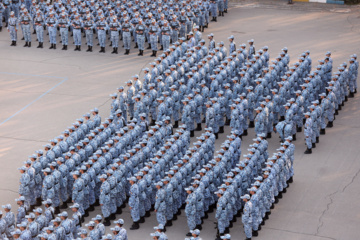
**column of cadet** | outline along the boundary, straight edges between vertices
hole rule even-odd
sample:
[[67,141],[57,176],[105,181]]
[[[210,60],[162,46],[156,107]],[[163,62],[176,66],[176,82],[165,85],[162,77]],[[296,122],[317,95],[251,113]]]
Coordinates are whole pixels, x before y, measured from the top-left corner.
[[[73,37],[74,51],[80,51],[84,41],[88,52],[93,52],[94,39],[98,39],[97,44],[100,48],[100,53],[105,53],[108,40],[113,50],[111,54],[118,54],[119,41],[123,41],[124,54],[129,55],[131,47],[131,41],[135,42],[134,48],[139,50],[138,56],[142,56],[147,41],[148,49],[152,49],[152,56],[156,56],[159,43],[162,50],[168,50],[170,43],[176,43],[179,39],[193,38],[199,38],[204,29],[209,27],[210,22],[216,22],[218,16],[224,17],[224,12],[227,13],[228,1],[207,0],[193,1],[157,1],[153,0],[139,1],[118,1],[114,0],[106,1],[59,1],[31,1],[27,0],[21,4],[16,0],[4,0],[0,5],[0,20],[4,19],[5,26],[10,34],[11,46],[16,46],[18,41],[18,32],[20,28],[25,42],[24,47],[30,47],[33,40],[32,34],[36,35],[36,39],[39,43],[38,48],[44,48],[44,34],[49,35],[50,49],[55,49],[59,41],[62,45],[62,50],[68,50],[69,36]],[[2,21],[0,21],[0,33],[2,29]],[[195,41],[190,41],[192,45]]]

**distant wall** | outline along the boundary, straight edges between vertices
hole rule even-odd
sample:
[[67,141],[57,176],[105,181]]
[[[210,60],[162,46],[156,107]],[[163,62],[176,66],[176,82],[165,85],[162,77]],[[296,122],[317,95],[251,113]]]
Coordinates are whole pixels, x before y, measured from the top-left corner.
[[344,4],[344,2],[349,3],[347,2],[351,3],[349,2],[355,3],[353,2],[359,3],[360,1],[360,0],[344,0],[346,1],[342,0],[295,0],[293,1],[302,2],[313,2],[322,3],[339,4]]

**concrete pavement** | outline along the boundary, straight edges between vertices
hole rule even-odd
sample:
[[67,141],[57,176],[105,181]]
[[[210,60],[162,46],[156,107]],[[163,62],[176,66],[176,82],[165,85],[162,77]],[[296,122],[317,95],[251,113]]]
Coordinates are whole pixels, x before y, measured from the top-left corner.
[[[58,135],[75,120],[94,107],[98,107],[103,118],[109,115],[110,103],[108,95],[148,64],[151,60],[149,51],[145,51],[145,57],[137,57],[137,51],[132,49],[130,56],[124,57],[122,47],[119,55],[110,54],[109,46],[106,54],[55,50],[49,50],[47,41],[44,49],[22,48],[23,41],[19,41],[18,47],[10,47],[9,34],[3,31],[0,35],[0,156],[0,204],[10,203],[15,206],[20,175],[17,170],[27,158],[51,139]],[[350,99],[334,122],[334,128],[328,129],[326,136],[321,136],[320,141],[312,155],[303,155],[304,147],[303,134],[299,134],[296,144],[294,182],[272,212],[269,219],[256,239],[299,239],[316,240],[327,239],[350,240],[357,239],[360,234],[359,224],[360,218],[359,192],[360,180],[360,150],[359,146],[360,126],[359,94],[354,99]],[[297,56],[305,50],[310,50],[314,66],[324,55],[327,50],[332,50],[334,63],[334,70],[353,53],[359,54],[359,8],[355,7],[297,3],[289,7],[282,1],[264,1],[232,2],[228,14],[205,30],[203,37],[213,31],[216,42],[223,41],[228,44],[227,37],[233,34],[238,45],[251,38],[255,39],[256,50],[265,45],[269,46],[270,59],[274,59],[284,46],[288,47],[292,62],[296,61]],[[131,240],[150,239],[149,235],[156,224],[155,214],[151,215],[138,231],[127,231]],[[184,210],[181,215],[168,230],[169,239],[183,239],[188,230]],[[214,219],[213,212],[205,222],[201,235],[202,239],[206,240],[215,238]],[[234,239],[244,239],[245,235],[239,218],[230,232]],[[280,144],[276,134],[269,141],[269,154],[273,153]],[[244,154],[251,142],[254,131],[249,131],[249,136],[245,137],[241,147]],[[128,230],[132,222],[127,209],[121,216],[125,221],[125,226]],[[216,143],[217,147],[226,139],[226,135],[222,133]],[[101,212],[99,207],[91,216]]]

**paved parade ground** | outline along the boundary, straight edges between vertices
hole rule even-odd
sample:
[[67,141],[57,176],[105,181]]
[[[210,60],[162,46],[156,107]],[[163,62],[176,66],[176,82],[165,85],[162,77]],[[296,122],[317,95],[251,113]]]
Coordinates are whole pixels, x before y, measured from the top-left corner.
[[[119,55],[110,54],[110,46],[105,54],[98,53],[99,47],[94,47],[94,53],[74,52],[72,43],[68,51],[48,50],[49,44],[46,37],[43,49],[37,49],[35,41],[32,48],[23,48],[24,41],[18,41],[18,47],[10,47],[10,36],[4,29],[0,34],[0,165],[0,206],[10,202],[15,207],[20,175],[18,169],[29,156],[67,128],[77,119],[94,107],[98,107],[103,120],[110,114],[110,95],[134,74],[142,74],[141,69],[151,61],[151,50],[145,50],[144,57],[137,57],[138,50],[132,49],[129,56],[123,56],[124,49],[120,47]],[[311,155],[304,155],[305,147],[303,133],[298,134],[296,143],[294,181],[275,208],[256,239],[276,240],[280,239],[305,240],[319,240],[326,239],[349,240],[359,239],[360,205],[360,120],[360,98],[358,94],[345,104],[334,122],[334,127],[326,130],[326,135],[321,135],[319,142]],[[224,41],[228,47],[227,36],[234,35],[237,46],[251,38],[255,39],[256,49],[269,45],[270,60],[274,59],[283,47],[288,47],[292,64],[304,50],[310,50],[314,68],[318,59],[323,59],[327,50],[332,52],[334,70],[353,53],[359,54],[360,8],[356,6],[346,6],[322,4],[297,3],[289,7],[285,1],[265,1],[234,1],[225,17],[219,17],[217,23],[212,22],[202,35],[204,39],[210,32],[214,33],[216,42]],[[151,239],[150,234],[157,223],[154,213],[135,231],[128,230],[129,240]],[[166,232],[170,240],[184,239],[188,231],[184,210],[181,215]],[[203,226],[200,236],[205,240],[215,239],[214,219],[216,214],[211,213]],[[230,231],[233,240],[246,239],[240,217]],[[271,154],[280,146],[278,135],[273,133],[273,138],[269,139],[269,153]],[[242,152],[245,153],[255,133],[252,128],[242,142]],[[125,228],[129,229],[132,222],[128,207],[121,216],[125,221]],[[217,148],[225,140],[230,128],[226,128],[226,133],[220,134],[216,144]],[[91,213],[91,218],[101,211],[98,206],[96,211]],[[198,137],[201,132],[194,132]]]

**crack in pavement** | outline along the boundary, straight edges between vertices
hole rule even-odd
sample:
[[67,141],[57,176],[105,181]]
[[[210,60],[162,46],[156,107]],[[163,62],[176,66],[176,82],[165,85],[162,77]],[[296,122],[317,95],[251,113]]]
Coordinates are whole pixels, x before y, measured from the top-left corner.
[[319,221],[316,234],[314,235],[318,236],[319,233],[322,226],[324,225],[323,218],[327,211],[328,212],[330,208],[330,207],[334,202],[333,196],[334,197],[338,192],[342,193],[353,183],[356,178],[360,173],[360,168],[354,175],[349,183],[345,185],[341,191],[341,192],[338,190],[326,196],[326,198],[329,198],[330,200],[330,201],[327,205],[325,210],[324,210],[319,218]]
[[342,190],[342,193],[353,183],[355,179],[360,173],[360,169],[359,169],[352,178],[350,182],[351,183],[349,183],[346,185],[345,186]]
[[297,234],[312,236],[314,236],[327,239],[336,240],[335,238],[324,236],[313,234],[307,233],[298,232],[287,230],[274,228],[268,227],[262,227],[265,229],[275,230],[279,231],[292,233]]
[[326,196],[325,198],[329,198],[330,200],[330,201],[327,205],[325,210],[322,213],[320,217],[319,217],[317,230],[315,235],[318,236],[320,229],[323,225],[324,224],[322,218],[323,220],[323,218],[325,214],[330,208],[330,206],[333,202],[333,195],[337,194],[340,191],[338,190]]

